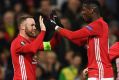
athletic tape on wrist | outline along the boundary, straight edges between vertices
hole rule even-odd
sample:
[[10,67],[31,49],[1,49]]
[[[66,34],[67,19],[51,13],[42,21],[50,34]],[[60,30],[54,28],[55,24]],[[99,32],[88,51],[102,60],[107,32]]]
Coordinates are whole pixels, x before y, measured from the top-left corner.
[[55,29],[56,30],[60,27],[58,26],[56,26]]

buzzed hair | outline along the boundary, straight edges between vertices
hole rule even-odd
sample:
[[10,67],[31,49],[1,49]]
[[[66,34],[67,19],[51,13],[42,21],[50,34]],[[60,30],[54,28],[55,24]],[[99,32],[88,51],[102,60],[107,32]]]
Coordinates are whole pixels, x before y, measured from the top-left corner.
[[20,15],[19,15],[17,19],[17,24],[19,28],[20,24],[28,18],[34,18],[30,15],[26,14],[22,14]]
[[49,2],[50,6],[51,5],[51,1],[49,0],[40,0],[39,8],[40,6],[41,8],[42,3],[45,2]]
[[92,8],[94,8],[95,12],[98,14],[102,13],[101,12],[101,8],[100,5],[98,1],[88,1],[84,2],[83,6],[87,6],[86,5]]

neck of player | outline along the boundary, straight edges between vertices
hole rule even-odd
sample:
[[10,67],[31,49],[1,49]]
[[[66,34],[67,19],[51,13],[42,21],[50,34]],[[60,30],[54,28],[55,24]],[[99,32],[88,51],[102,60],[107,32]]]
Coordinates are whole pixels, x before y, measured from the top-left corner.
[[20,36],[24,37],[24,38],[29,40],[31,38],[28,36],[26,35],[28,34],[24,33],[26,32],[21,30],[19,34],[20,34]]
[[93,15],[92,16],[92,21],[94,21],[100,18],[101,16],[99,14],[95,14]]

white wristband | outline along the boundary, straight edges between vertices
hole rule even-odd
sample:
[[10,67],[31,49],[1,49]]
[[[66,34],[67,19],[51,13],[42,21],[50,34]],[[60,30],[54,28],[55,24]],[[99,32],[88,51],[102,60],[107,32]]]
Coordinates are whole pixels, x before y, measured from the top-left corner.
[[60,27],[58,26],[56,26],[55,29],[56,30]]

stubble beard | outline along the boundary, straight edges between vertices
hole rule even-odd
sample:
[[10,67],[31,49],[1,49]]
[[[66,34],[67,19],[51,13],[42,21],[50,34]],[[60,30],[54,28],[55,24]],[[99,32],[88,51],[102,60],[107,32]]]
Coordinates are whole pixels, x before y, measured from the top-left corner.
[[27,31],[29,30],[25,29],[25,32],[28,37],[35,38],[37,37],[37,33],[35,29],[35,32]]

